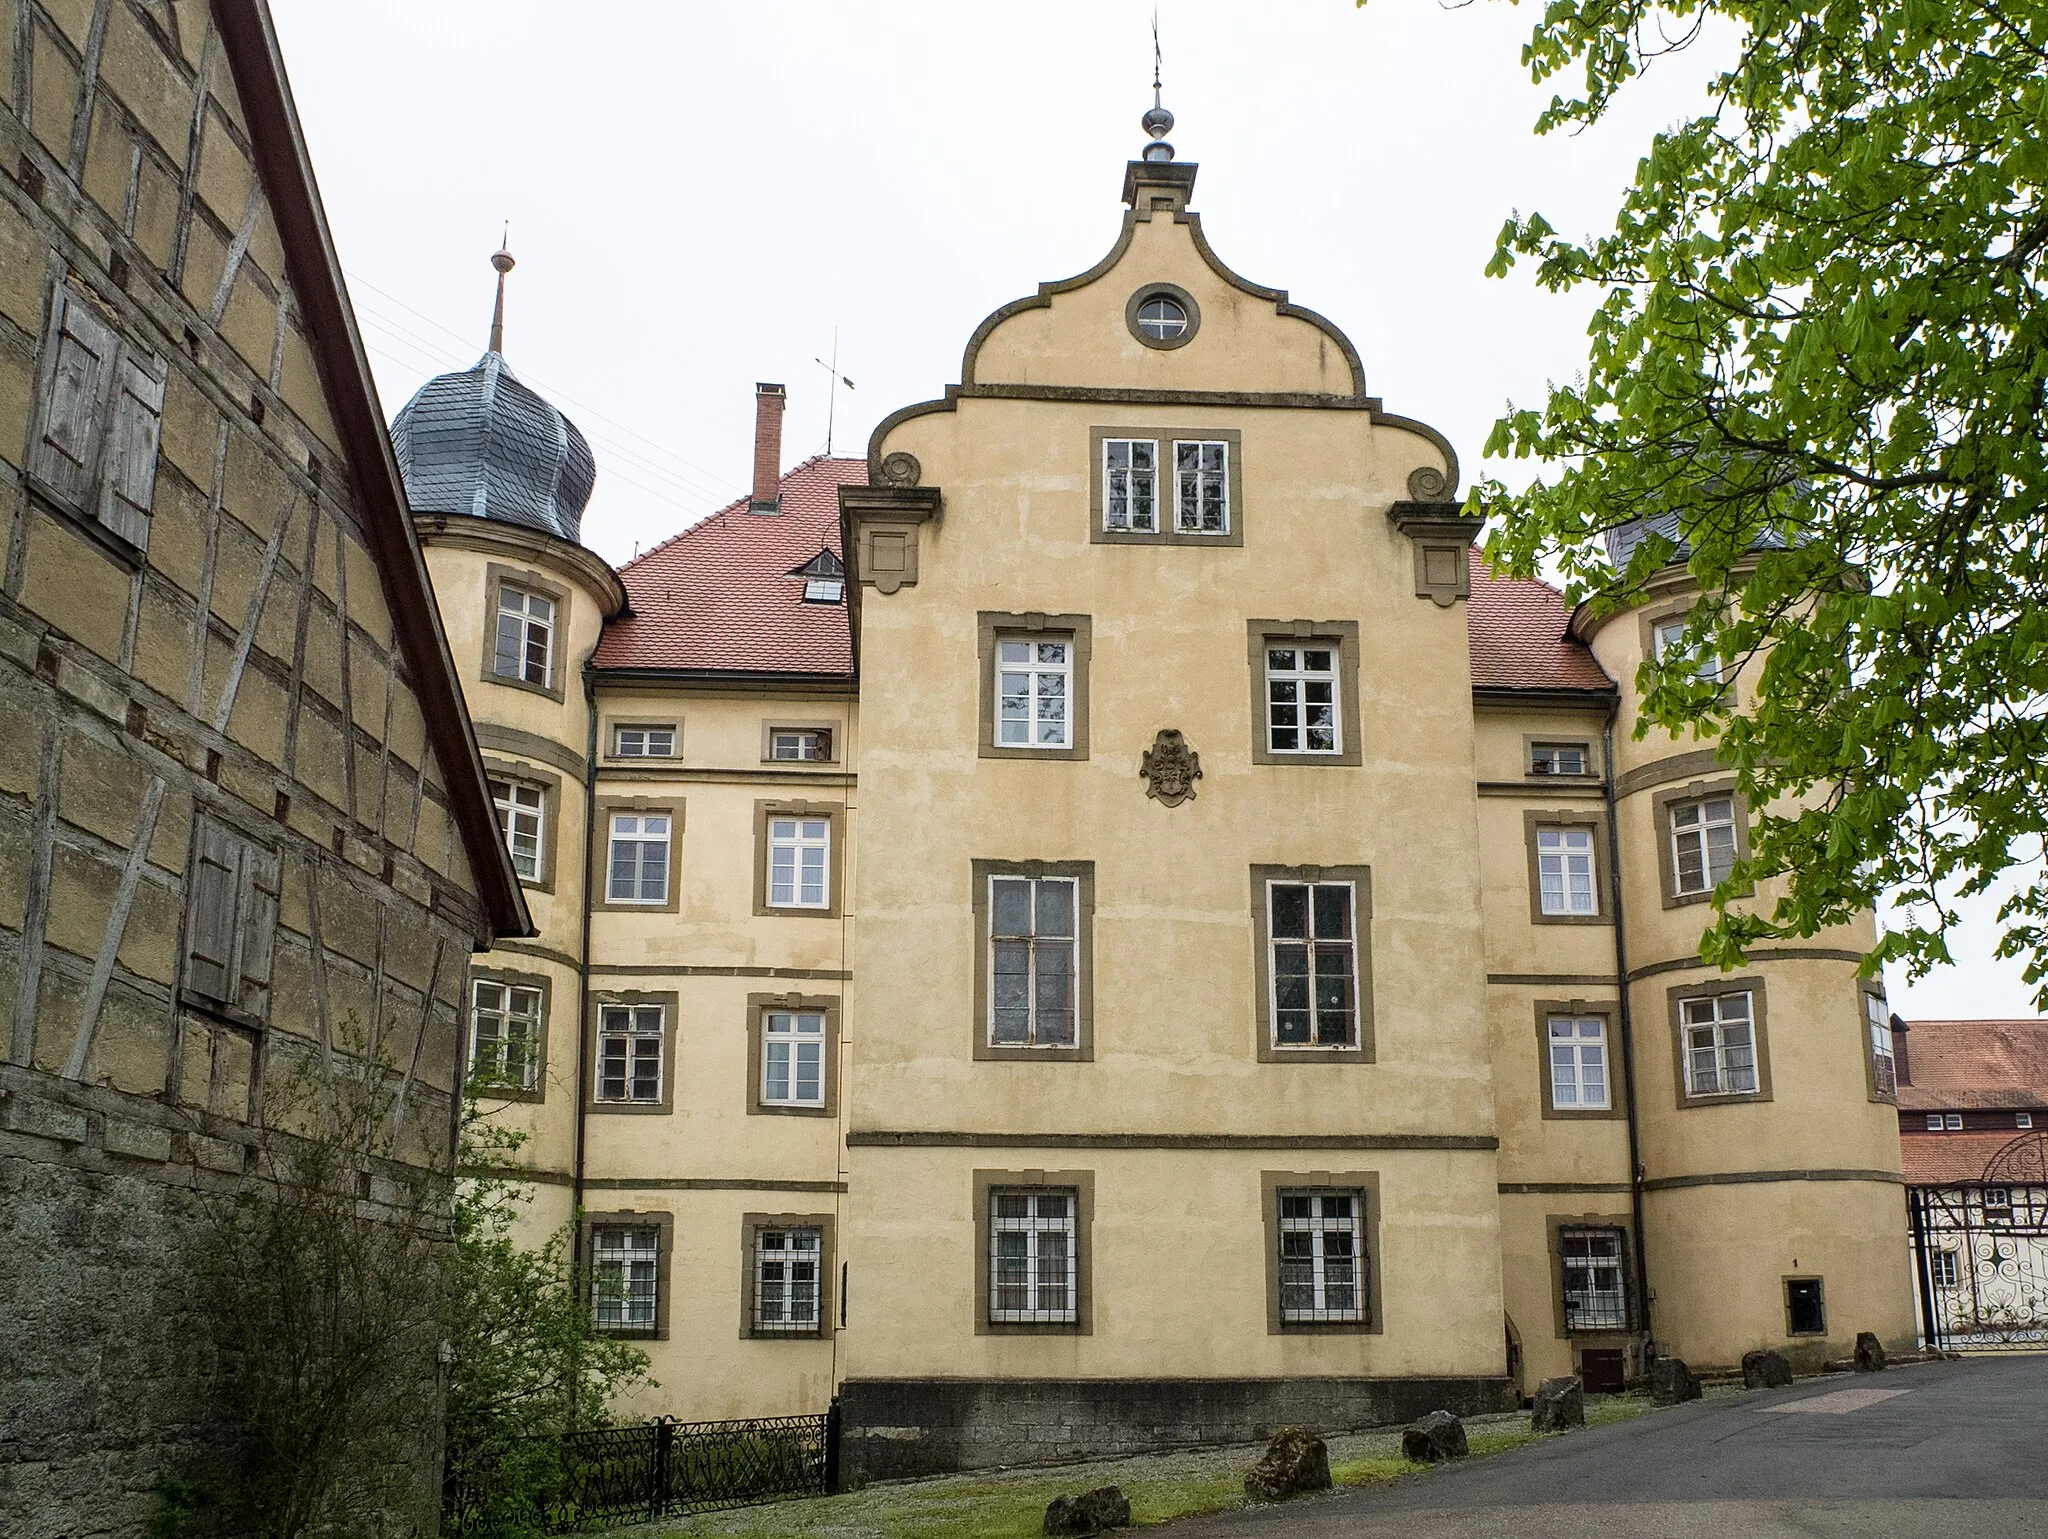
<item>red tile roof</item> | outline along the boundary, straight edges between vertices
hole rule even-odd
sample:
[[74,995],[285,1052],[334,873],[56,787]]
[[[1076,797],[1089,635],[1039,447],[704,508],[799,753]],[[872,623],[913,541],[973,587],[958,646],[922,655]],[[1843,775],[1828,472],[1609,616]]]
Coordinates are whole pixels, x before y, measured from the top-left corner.
[[803,580],[787,575],[826,549],[841,557],[838,487],[866,482],[865,460],[818,456],[791,468],[780,480],[780,512],[772,516],[751,513],[744,497],[634,559],[620,570],[631,613],[607,627],[593,660],[599,669],[646,669],[852,676],[852,655],[847,606],[803,602]]
[[1911,1083],[1900,1086],[1899,1101],[1903,1110],[2048,1108],[2048,1020],[2036,1019],[1913,1020],[1906,1039]]
[[1568,636],[1569,609],[1560,591],[1539,580],[1494,577],[1487,569],[1479,550],[1471,553],[1471,594],[1467,610],[1472,679],[1475,688],[1536,689],[1609,693],[1615,686],[1584,644]]
[[1944,1185],[1980,1181],[1991,1161],[2014,1139],[2037,1136],[2012,1130],[1992,1130],[1943,1133],[1906,1133],[1901,1136],[1902,1172],[1908,1185]]

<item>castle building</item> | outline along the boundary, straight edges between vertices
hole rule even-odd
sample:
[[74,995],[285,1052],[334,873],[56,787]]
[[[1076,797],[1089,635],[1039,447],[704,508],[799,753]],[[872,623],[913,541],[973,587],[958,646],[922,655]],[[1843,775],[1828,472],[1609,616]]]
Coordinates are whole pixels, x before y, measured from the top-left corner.
[[878,1477],[1401,1418],[1442,1406],[1476,1412],[1562,1372],[1616,1388],[1654,1352],[1723,1367],[1754,1346],[1838,1358],[1861,1329],[1908,1348],[1914,1334],[1887,1013],[1858,970],[1872,925],[1758,950],[1732,975],[1698,960],[1711,895],[1746,848],[1747,808],[1708,745],[1637,736],[1636,678],[1693,595],[1677,566],[1629,613],[1575,614],[1543,583],[1492,578],[1473,554],[1452,445],[1369,395],[1359,353],[1331,321],[1231,272],[1211,248],[1155,106],[1115,247],[1090,269],[993,311],[967,341],[959,383],[882,421],[864,458],[780,467],[781,386],[760,385],[752,494],[613,572],[576,540],[591,460],[574,427],[514,379],[499,353],[426,387],[394,428],[447,632],[539,933],[482,956],[470,984],[471,1068],[527,1143],[537,1228],[578,1220],[600,1324],[644,1341],[660,1384],[632,1405],[695,1418],[842,1408],[847,1470]]

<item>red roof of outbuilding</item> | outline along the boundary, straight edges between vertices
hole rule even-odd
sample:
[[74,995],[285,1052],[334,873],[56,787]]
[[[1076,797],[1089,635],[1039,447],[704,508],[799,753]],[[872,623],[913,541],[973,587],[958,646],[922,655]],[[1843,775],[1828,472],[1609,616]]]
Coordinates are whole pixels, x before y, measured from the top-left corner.
[[804,580],[787,575],[827,550],[842,558],[837,488],[866,482],[865,460],[816,456],[796,466],[780,479],[780,512],[755,515],[744,497],[629,562],[620,571],[631,613],[608,626],[592,661],[599,669],[643,669],[792,674],[852,678],[852,654],[847,605],[803,602]]
[[2023,1018],[1910,1021],[1907,1048],[1911,1083],[1899,1086],[1899,1104],[1903,1110],[2048,1108],[2048,1020]]
[[1490,573],[1476,548],[1470,555],[1471,593],[1468,608],[1468,631],[1473,685],[1477,688],[1536,689],[1609,693],[1616,687],[1586,646],[1568,634],[1570,612],[1560,591],[1541,580],[1497,577]]
[[1947,1185],[1981,1181],[1990,1162],[2015,1139],[2030,1136],[2010,1129],[1943,1133],[1904,1133],[1901,1138],[1902,1175],[1909,1185]]

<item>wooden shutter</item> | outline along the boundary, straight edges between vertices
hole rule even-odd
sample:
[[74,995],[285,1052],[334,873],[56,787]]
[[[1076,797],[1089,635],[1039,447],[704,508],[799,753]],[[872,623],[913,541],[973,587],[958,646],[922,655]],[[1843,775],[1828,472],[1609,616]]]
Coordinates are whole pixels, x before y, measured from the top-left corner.
[[230,987],[234,972],[236,900],[240,871],[240,840],[209,820],[201,820],[196,856],[187,889],[187,987],[209,999],[227,1003],[233,996]]
[[117,361],[97,516],[104,525],[135,547],[146,548],[157,465],[159,433],[165,390],[165,367],[159,360],[143,357],[124,347]]
[[[32,451],[31,472],[62,499],[82,510],[90,505],[92,481],[99,464],[100,436],[120,347],[118,335],[80,297],[61,287],[56,296],[51,342],[55,357],[50,362],[41,429]],[[160,412],[161,384],[156,395]]]
[[239,947],[237,987],[230,1003],[257,1020],[266,1020],[271,981],[274,936],[279,914],[281,885],[279,856],[275,852],[244,843],[242,850],[240,900],[237,928]]

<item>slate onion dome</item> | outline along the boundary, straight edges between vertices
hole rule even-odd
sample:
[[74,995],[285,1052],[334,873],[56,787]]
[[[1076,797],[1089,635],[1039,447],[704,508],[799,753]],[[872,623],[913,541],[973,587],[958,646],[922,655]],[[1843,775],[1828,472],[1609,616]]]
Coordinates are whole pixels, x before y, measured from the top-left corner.
[[595,460],[584,435],[562,413],[516,378],[502,356],[505,277],[515,264],[510,252],[501,248],[491,259],[499,278],[488,352],[471,369],[431,379],[396,416],[390,433],[413,513],[477,517],[541,531],[579,543],[580,521],[594,486]]

